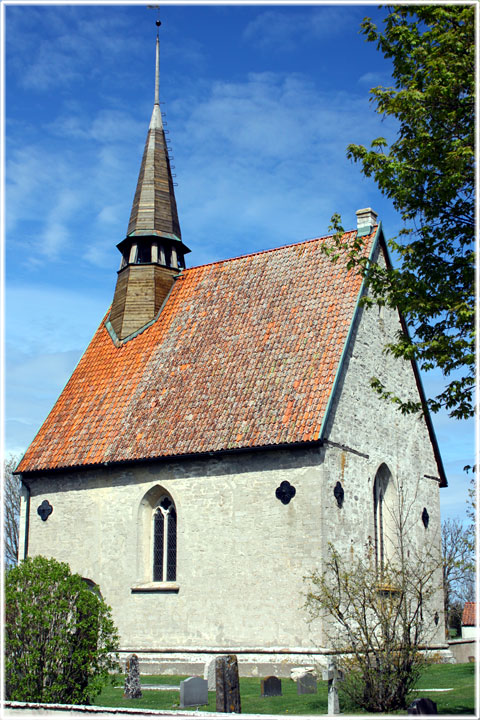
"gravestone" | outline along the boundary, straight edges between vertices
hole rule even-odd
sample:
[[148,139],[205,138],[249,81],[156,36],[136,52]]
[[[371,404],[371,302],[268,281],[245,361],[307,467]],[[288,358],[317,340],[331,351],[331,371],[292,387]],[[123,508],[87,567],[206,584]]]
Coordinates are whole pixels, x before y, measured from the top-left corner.
[[216,657],[213,657],[205,663],[204,672],[204,679],[207,680],[208,686],[208,691],[216,691]]
[[241,706],[237,655],[216,656],[215,663],[216,685],[216,712],[228,712],[241,713]]
[[291,673],[290,671],[290,676],[293,681],[297,681],[300,677],[306,674],[314,674],[316,669],[312,666],[304,666],[300,667],[292,668]]
[[322,679],[328,681],[328,715],[340,714],[338,694],[338,687],[337,683],[343,679],[344,675],[343,671],[339,670],[333,661],[329,661],[327,669],[324,669],[322,673]]
[[208,704],[208,684],[206,680],[196,676],[194,676],[180,682],[180,708],[195,707]]
[[270,676],[261,680],[261,697],[269,697],[280,696],[282,695],[281,680],[274,676]]
[[314,675],[310,673],[306,673],[298,678],[297,683],[297,695],[306,694],[315,694],[317,691],[317,681]]
[[140,678],[139,663],[138,656],[135,654],[131,654],[126,661],[126,674],[124,686],[124,698],[133,699],[142,697]]
[[437,706],[435,702],[428,698],[418,698],[411,703],[407,710],[407,715],[437,715],[438,713]]

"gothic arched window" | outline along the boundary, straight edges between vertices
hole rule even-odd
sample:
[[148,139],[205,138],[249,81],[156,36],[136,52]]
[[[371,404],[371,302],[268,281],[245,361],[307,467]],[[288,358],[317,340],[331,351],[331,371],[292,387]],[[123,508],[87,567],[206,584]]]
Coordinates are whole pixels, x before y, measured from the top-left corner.
[[382,571],[387,561],[392,558],[394,549],[396,545],[396,534],[397,530],[395,522],[395,489],[392,476],[390,471],[386,465],[382,464],[376,474],[373,489],[374,511],[374,532],[376,564],[378,571]]
[[164,495],[160,500],[153,514],[153,582],[176,581],[177,532],[177,519],[175,506],[170,496]]

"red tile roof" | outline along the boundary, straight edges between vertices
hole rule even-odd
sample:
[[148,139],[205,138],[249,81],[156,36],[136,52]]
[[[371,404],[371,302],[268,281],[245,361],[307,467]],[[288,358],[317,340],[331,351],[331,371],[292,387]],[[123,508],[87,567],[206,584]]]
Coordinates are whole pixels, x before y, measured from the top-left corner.
[[[62,393],[17,469],[21,472],[199,453],[317,440],[361,288],[361,277],[347,268],[344,254],[334,266],[322,251],[325,237],[183,271],[156,322],[120,347],[115,347],[103,321]],[[370,251],[376,229],[366,241]]]
[[462,617],[462,626],[472,626],[476,625],[476,602],[465,602]]

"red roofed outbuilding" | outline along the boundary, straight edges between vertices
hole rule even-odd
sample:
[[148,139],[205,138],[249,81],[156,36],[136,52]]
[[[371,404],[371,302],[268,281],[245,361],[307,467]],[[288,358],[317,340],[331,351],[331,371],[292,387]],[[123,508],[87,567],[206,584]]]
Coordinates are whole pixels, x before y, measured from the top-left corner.
[[478,622],[477,615],[477,602],[465,602],[465,603],[462,615],[462,626],[461,633],[463,638],[478,637],[477,627]]

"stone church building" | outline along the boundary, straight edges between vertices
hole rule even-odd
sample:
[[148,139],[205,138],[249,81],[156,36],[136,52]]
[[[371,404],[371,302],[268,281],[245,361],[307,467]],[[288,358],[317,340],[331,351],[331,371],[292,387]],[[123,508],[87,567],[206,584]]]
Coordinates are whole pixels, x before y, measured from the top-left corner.
[[[73,571],[100,587],[120,632],[122,653],[138,652],[143,671],[198,672],[213,654],[236,652],[241,673],[286,675],[291,666],[308,665],[329,651],[322,623],[307,624],[304,577],[320,569],[330,542],[344,554],[361,553],[369,542],[380,564],[389,553],[388,510],[402,487],[411,504],[410,541],[417,546],[440,547],[439,489],[447,483],[430,417],[402,415],[394,405],[379,398],[369,385],[372,375],[416,401],[424,395],[416,366],[381,352],[403,326],[398,313],[390,308],[367,307],[359,301],[368,290],[342,254],[335,265],[322,251],[327,236],[188,269],[184,260],[189,250],[182,239],[158,96],[158,38],[155,101],[126,236],[118,245],[121,258],[112,304],[59,398],[18,467],[22,482],[20,557],[43,555],[67,562]],[[371,208],[357,211],[358,227],[346,233],[345,240],[363,235],[369,257],[388,263],[383,229]],[[440,617],[432,647],[445,648],[441,576],[434,608]]]

